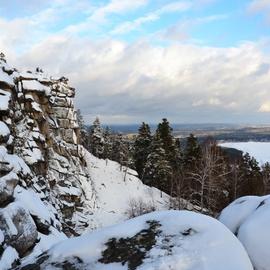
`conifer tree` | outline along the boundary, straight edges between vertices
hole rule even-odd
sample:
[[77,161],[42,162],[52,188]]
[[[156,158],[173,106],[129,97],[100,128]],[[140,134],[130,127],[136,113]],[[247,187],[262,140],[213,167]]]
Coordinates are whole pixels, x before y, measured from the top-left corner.
[[151,151],[148,157],[147,156],[147,161],[145,166],[143,178],[145,183],[151,186],[157,187],[158,188],[163,191],[168,192],[170,191],[170,186],[172,174],[172,168],[169,161],[167,160],[167,156],[164,148],[162,140],[159,134],[160,133],[156,133],[153,139],[151,146]]
[[128,166],[129,164],[129,150],[128,145],[124,142],[122,134],[119,133],[113,136],[112,149],[112,156],[111,154],[112,160],[117,162],[122,166]]
[[150,154],[150,147],[152,139],[151,133],[149,125],[143,122],[138,131],[138,134],[134,143],[134,164],[135,168],[138,173],[139,177],[142,178],[144,169],[148,155]]
[[104,141],[103,130],[101,126],[99,118],[97,117],[90,128],[89,143],[90,152],[94,155],[99,158],[103,158],[104,150]]
[[172,135],[173,129],[171,128],[169,123],[167,119],[165,118],[163,118],[161,123],[159,123],[157,129],[156,133],[158,133],[162,142],[165,153],[167,157],[167,159],[170,163],[170,164],[174,169],[177,165],[177,161],[176,160],[178,155],[177,148],[176,148],[174,136]]
[[104,135],[104,145],[103,158],[106,159],[112,159],[113,144],[112,139],[112,134],[110,129],[108,126],[105,128]]
[[255,158],[253,158],[247,153],[245,154],[244,154],[240,164],[240,170],[243,175],[244,179],[246,179],[245,183],[244,184],[241,189],[241,196],[248,195],[259,195],[263,193],[263,180],[259,165]]
[[184,155],[184,165],[187,170],[192,170],[200,160],[202,155],[202,150],[200,146],[196,137],[192,134],[190,134],[190,135],[187,139]]
[[88,135],[87,134],[87,129],[86,131],[84,120],[80,110],[79,108],[76,113],[77,117],[78,124],[80,133],[79,138],[79,143],[80,143],[85,147],[87,148],[87,139]]
[[262,167],[262,174],[264,186],[264,194],[266,195],[270,194],[270,163],[268,162],[266,162]]

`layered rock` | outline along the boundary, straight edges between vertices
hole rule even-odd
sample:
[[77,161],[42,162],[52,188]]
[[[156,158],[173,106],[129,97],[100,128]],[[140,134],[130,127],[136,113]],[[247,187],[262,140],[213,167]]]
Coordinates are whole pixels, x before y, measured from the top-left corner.
[[[7,249],[12,248],[12,252],[22,257],[29,253],[42,236],[52,233],[62,235],[62,231],[68,236],[77,235],[88,226],[86,218],[90,211],[89,205],[84,206],[82,183],[90,181],[83,155],[83,149],[78,143],[79,131],[73,101],[75,93],[74,88],[70,87],[66,78],[62,77],[57,79],[47,78],[41,71],[20,73],[15,69],[8,66],[2,54],[0,60],[0,208],[0,228],[3,234],[3,239],[1,249],[2,257]],[[91,184],[89,187],[88,192],[91,192]]]

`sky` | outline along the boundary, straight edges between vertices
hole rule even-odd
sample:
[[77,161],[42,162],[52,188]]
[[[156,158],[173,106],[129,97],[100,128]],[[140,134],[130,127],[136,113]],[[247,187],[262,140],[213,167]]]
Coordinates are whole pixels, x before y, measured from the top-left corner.
[[270,0],[98,0],[0,0],[0,51],[4,52],[9,64],[23,70],[41,67],[48,75],[68,77],[71,85],[76,88],[75,104],[82,112],[86,123],[91,123],[97,115],[103,124],[127,124],[143,122],[156,123],[166,116],[171,123],[247,123],[270,124]]

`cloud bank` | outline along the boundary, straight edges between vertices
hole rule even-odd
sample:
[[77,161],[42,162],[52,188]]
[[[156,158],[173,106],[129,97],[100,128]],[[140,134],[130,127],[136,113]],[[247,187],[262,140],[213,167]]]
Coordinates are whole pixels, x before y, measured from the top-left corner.
[[[267,39],[256,41],[243,41],[234,46],[226,47],[207,46],[189,42],[172,42],[165,45],[152,42],[151,38],[142,38],[132,42],[128,42],[113,35],[100,38],[96,38],[75,34],[70,29],[70,25],[65,25],[62,29],[52,32],[44,28],[44,21],[49,19],[43,14],[48,14],[57,21],[56,10],[50,7],[37,11],[41,19],[37,20],[37,15],[10,19],[0,18],[0,48],[6,53],[11,64],[34,68],[39,66],[56,76],[63,75],[70,78],[71,84],[77,88],[76,106],[82,110],[87,122],[91,122],[96,115],[100,115],[102,121],[106,123],[137,123],[142,121],[155,122],[166,116],[171,122],[180,123],[195,122],[267,122],[270,110],[270,58]],[[131,10],[143,8],[149,4],[147,0],[127,1],[118,1],[114,0],[106,5],[94,7],[86,1],[76,5],[77,10],[85,10],[85,20],[71,25],[76,29],[81,29],[94,20],[98,24],[103,25],[109,19],[111,14],[121,14]],[[145,13],[160,16],[164,13],[170,13],[176,2],[157,8],[155,13]],[[192,25],[207,21],[227,18],[223,15],[219,16],[213,16],[198,18],[192,22],[187,20]],[[118,23],[118,29],[132,31],[135,20],[130,20],[130,29],[123,27],[123,23]],[[177,13],[192,7],[180,1]],[[55,6],[66,6],[67,0],[59,0],[53,2]],[[72,10],[72,5],[65,9],[60,9],[59,13],[68,15]],[[165,33],[169,35],[170,27],[156,34]],[[139,16],[137,20],[145,17]]]

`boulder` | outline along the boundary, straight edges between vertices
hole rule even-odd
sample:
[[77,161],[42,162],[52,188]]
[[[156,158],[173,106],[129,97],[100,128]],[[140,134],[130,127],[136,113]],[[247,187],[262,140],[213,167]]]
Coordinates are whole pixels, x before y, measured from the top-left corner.
[[256,270],[270,270],[270,230],[269,226],[270,222],[270,196],[245,196],[237,199],[223,210],[218,219],[227,226],[238,238],[242,243],[246,250]]
[[[253,270],[248,256],[242,245],[232,233],[222,224],[213,218],[196,213],[185,211],[164,211],[162,212],[155,212],[132,219],[121,224],[106,228],[90,233],[63,241],[53,247],[42,255],[33,263],[29,265],[24,265],[19,269],[28,269],[32,266],[36,269],[41,269],[48,270],[54,267],[62,269],[86,269],[97,270],[104,269],[153,270],[193,270],[198,269],[217,270]],[[229,261],[228,258],[234,258]]]
[[14,247],[20,256],[24,256],[34,245],[37,239],[38,235],[36,226],[33,220],[27,210],[15,202],[11,203],[0,211],[0,229],[3,231],[6,244]]
[[8,174],[0,178],[0,207],[2,207],[13,201],[13,196],[14,190],[19,180],[17,174],[13,172],[9,172]]

